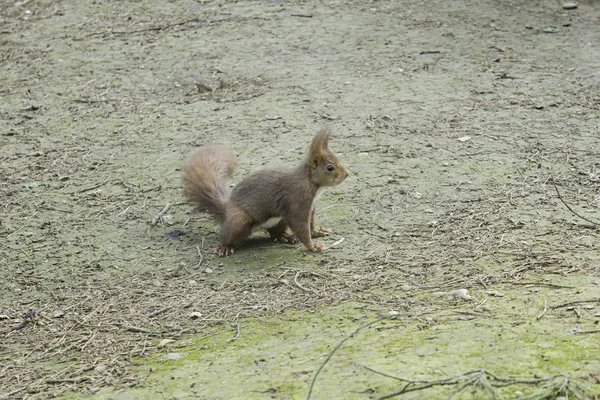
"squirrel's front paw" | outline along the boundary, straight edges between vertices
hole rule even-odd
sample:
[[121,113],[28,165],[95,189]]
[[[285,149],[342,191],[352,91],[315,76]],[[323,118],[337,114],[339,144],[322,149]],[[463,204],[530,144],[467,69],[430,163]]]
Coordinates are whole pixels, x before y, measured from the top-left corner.
[[314,238],[323,237],[328,236],[331,232],[332,234],[332,230],[322,227],[316,227],[311,233],[311,237]]
[[223,257],[228,256],[234,253],[235,250],[234,247],[225,245],[221,245],[216,248],[216,253],[219,257]]
[[322,244],[313,244],[312,248],[310,250],[314,252],[323,252],[323,251],[325,248],[326,247]]

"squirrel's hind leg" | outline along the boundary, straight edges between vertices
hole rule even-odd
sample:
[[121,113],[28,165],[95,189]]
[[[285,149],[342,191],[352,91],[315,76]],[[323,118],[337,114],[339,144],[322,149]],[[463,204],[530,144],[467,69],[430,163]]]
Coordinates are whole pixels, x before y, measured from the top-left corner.
[[288,226],[282,218],[276,225],[270,228],[266,229],[269,234],[271,239],[274,239],[286,243],[297,243],[298,239],[294,235],[287,232]]
[[236,247],[246,240],[251,233],[253,224],[252,219],[246,212],[236,207],[228,207],[225,217],[221,224],[221,236],[222,238],[221,245],[217,247],[216,252],[220,257],[227,256],[234,253]]

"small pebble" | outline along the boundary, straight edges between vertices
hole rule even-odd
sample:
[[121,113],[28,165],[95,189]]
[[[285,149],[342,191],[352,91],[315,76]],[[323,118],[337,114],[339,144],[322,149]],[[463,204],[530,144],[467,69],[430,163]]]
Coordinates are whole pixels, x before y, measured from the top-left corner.
[[577,9],[578,6],[577,3],[573,2],[566,2],[562,4],[563,9],[569,10],[573,9]]
[[212,269],[207,267],[204,272],[209,273],[207,274],[212,274],[213,272],[213,270]]
[[65,314],[65,312],[61,310],[58,310],[54,312],[53,315],[54,318],[59,318],[64,316]]
[[101,365],[97,365],[94,369],[94,372],[99,373],[100,373],[104,372],[107,368],[107,366],[103,364],[99,364]]
[[542,30],[542,32],[547,33],[558,33],[559,31],[559,29],[554,27],[547,27]]
[[467,300],[469,300],[473,298],[469,295],[468,294],[468,290],[466,289],[460,289],[447,293],[450,295],[455,296],[453,297],[457,297]]
[[199,312],[193,311],[195,312],[190,313],[190,318],[192,319],[196,319],[202,317],[202,314]]
[[152,283],[155,287],[161,287],[165,285],[160,281],[158,280],[153,280]]
[[163,339],[157,344],[157,348],[163,348],[167,346],[170,342],[171,343],[175,341],[171,339]]

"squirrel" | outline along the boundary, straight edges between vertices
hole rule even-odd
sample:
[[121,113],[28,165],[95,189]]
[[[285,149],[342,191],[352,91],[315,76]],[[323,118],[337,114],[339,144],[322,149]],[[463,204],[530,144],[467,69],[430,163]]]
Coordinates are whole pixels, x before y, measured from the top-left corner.
[[316,228],[315,223],[315,204],[323,188],[339,185],[348,177],[349,171],[328,148],[331,132],[330,128],[324,128],[316,134],[309,148],[308,155],[302,164],[295,168],[274,168],[260,170],[250,175],[237,185],[229,195],[225,180],[231,177],[238,165],[235,155],[223,145],[208,145],[197,148],[192,152],[184,169],[183,182],[185,199],[199,209],[208,211],[211,216],[220,222],[221,243],[215,251],[221,257],[228,256],[249,237],[253,230],[266,229],[272,239],[295,243],[299,240],[309,251],[320,252],[324,250],[324,245],[313,243],[312,238],[327,236],[331,231],[325,228]]

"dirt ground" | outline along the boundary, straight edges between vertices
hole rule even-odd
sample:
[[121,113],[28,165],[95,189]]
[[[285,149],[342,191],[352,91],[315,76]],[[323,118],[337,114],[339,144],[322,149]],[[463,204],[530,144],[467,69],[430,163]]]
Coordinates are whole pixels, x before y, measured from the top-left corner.
[[[567,11],[559,1],[343,1],[247,0],[165,1],[47,0],[1,2],[0,14],[0,398],[82,397],[91,394],[113,398],[306,398],[314,375],[335,347],[356,329],[382,316],[393,317],[363,328],[332,356],[316,380],[312,398],[380,398],[396,394],[402,398],[597,398],[600,394],[600,180],[600,2],[588,0]],[[294,165],[301,161],[312,135],[324,124],[335,128],[331,148],[345,161],[353,176],[321,197],[317,222],[334,230],[324,254],[309,254],[300,246],[272,243],[259,233],[228,260],[211,254],[218,240],[217,225],[182,202],[181,167],[192,147],[208,143],[226,143],[241,159],[234,181],[265,165]]]

